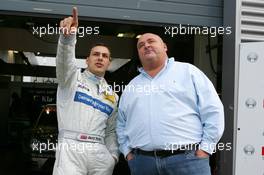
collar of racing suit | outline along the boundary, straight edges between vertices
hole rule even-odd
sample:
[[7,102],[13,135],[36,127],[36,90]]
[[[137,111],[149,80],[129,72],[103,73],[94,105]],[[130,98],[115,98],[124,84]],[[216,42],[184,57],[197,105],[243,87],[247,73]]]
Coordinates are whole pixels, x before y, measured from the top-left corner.
[[98,84],[98,93],[100,94],[106,92],[111,95],[112,95],[113,92],[112,91],[111,87],[109,87],[109,86],[104,78],[96,75],[91,72],[90,71],[86,69],[84,72],[84,76],[88,79],[89,79],[95,83],[97,86]]
[[84,72],[84,76],[91,80],[96,84],[107,84],[104,78],[96,75],[92,73],[88,70],[86,69]]

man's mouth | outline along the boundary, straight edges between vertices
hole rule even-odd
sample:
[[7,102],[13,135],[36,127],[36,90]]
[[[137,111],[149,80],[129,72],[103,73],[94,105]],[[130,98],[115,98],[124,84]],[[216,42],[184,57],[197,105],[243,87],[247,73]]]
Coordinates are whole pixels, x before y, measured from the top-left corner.
[[147,50],[143,53],[146,55],[150,54],[154,51],[150,50]]
[[96,67],[101,68],[104,66],[103,64],[99,63],[95,63]]

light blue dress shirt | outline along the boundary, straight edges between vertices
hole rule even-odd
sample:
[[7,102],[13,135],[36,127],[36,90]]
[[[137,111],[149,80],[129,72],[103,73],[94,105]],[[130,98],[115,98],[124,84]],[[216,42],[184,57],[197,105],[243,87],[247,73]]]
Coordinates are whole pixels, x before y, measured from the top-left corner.
[[223,106],[217,94],[213,85],[207,77],[197,68],[191,64],[174,61],[174,57],[166,60],[166,63],[162,70],[153,78],[146,73],[141,67],[140,74],[132,80],[126,87],[121,97],[119,105],[117,124],[117,129],[118,141],[120,145],[120,150],[125,156],[134,148],[138,148],[146,151],[170,149],[176,148],[182,145],[186,145],[194,143],[201,143],[199,148],[211,154],[214,152],[215,146],[223,134],[224,126],[224,115]]

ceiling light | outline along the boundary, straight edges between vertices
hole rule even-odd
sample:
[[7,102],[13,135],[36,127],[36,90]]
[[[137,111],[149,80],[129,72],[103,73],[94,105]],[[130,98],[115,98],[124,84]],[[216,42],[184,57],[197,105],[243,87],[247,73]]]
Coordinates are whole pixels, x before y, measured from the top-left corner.
[[124,33],[118,33],[117,37],[124,37]]
[[117,37],[121,37],[130,38],[134,38],[135,36],[135,34],[133,33],[118,33]]

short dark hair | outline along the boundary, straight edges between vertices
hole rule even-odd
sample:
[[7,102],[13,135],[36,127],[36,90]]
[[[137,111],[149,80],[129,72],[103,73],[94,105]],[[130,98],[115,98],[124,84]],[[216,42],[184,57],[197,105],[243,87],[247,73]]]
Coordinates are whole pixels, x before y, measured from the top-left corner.
[[111,59],[111,52],[110,48],[107,44],[103,43],[96,43],[92,45],[89,50],[89,57],[91,53],[91,52],[94,47],[100,46],[104,47],[108,49],[110,56],[109,54],[110,61]]

